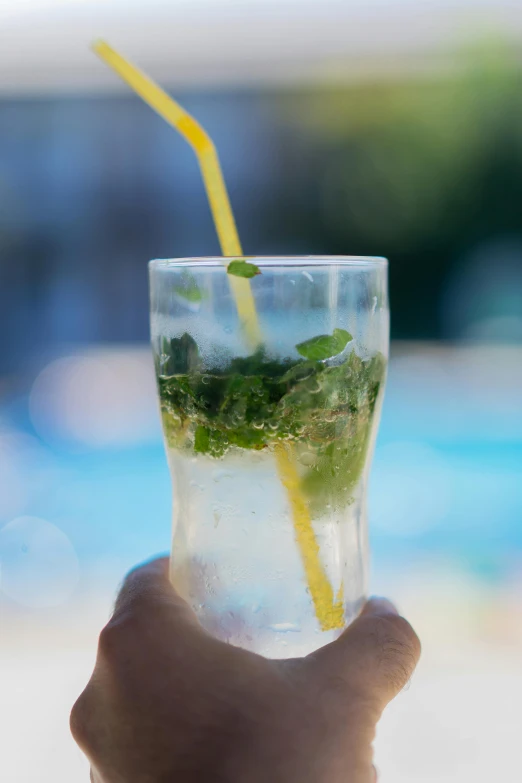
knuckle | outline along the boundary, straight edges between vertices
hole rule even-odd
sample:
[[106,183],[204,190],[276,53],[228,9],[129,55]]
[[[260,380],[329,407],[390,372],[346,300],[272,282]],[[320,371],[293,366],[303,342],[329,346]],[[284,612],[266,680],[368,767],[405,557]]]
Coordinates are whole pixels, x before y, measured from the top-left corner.
[[125,650],[129,639],[129,634],[136,634],[135,619],[129,614],[120,613],[112,618],[102,630],[99,636],[98,645],[98,657],[106,661],[117,660]]
[[378,628],[380,653],[380,661],[392,686],[397,690],[402,689],[408,681],[417,663],[420,652],[420,643],[415,633],[408,622],[403,618],[397,615],[387,615],[379,618]]
[[71,733],[74,739],[79,746],[84,749],[88,748],[89,744],[90,736],[89,728],[92,711],[92,703],[90,686],[89,684],[78,698],[73,706],[70,714],[69,723]]
[[393,645],[387,650],[385,650],[381,661],[384,667],[387,679],[391,686],[398,691],[404,688],[411,676],[415,665],[415,661],[409,652]]
[[98,642],[98,656],[99,656],[105,659],[111,659],[117,650],[121,642],[121,626],[112,620],[101,630]]
[[382,615],[376,618],[379,636],[383,640],[386,645],[396,646],[398,650],[417,658],[420,653],[420,643],[418,638],[410,624],[407,620],[399,615],[388,614],[390,615]]

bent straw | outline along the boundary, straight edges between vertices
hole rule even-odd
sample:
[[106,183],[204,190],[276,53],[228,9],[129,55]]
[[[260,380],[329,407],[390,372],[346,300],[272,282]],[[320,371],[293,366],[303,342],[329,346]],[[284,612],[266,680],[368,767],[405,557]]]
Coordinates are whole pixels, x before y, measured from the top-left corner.
[[[226,187],[215,147],[211,139],[199,123],[162,89],[102,40],[93,44],[94,51],[149,105],[185,138],[193,148],[197,157],[222,251],[224,256],[242,256],[242,250]],[[276,460],[280,478],[287,491],[292,511],[296,539],[317,618],[323,631],[342,627],[344,619],[341,595],[334,601],[333,591],[320,559],[320,554],[307,504],[301,492],[295,457],[290,446],[279,444],[276,448]],[[254,348],[262,342],[256,307],[249,280],[228,275],[237,310],[248,342]]]
[[[242,256],[242,251],[216,149],[211,139],[198,122],[163,90],[145,75],[127,61],[104,41],[98,41],[93,44],[94,50],[106,64],[110,66],[137,94],[185,138],[194,149],[200,168],[221,248],[224,256]],[[261,334],[255,305],[249,281],[243,278],[229,276],[229,280],[235,300],[237,310],[249,344],[254,348],[261,343]]]

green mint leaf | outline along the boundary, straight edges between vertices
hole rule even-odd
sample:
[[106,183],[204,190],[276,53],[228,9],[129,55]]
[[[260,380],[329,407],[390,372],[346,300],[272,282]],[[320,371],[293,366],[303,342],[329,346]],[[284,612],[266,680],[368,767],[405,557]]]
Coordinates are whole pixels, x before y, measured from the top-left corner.
[[188,333],[184,333],[180,338],[171,338],[168,353],[168,359],[164,368],[163,374],[168,375],[177,375],[196,370],[200,364],[199,350],[196,342]]
[[197,425],[194,434],[194,453],[205,454],[211,457],[218,458],[222,457],[229,445],[226,435],[218,431],[202,425]]
[[298,353],[306,359],[313,361],[321,361],[335,356],[341,353],[349,342],[354,338],[344,329],[335,328],[332,335],[319,335],[295,346]]
[[194,287],[183,288],[179,286],[174,287],[174,293],[191,303],[199,303],[203,300],[203,296],[197,285]]
[[203,295],[197,284],[196,279],[191,274],[186,271],[184,271],[182,275],[182,285],[175,286],[173,290],[175,294],[188,301],[188,302],[196,304],[202,301]]
[[229,263],[227,267],[227,273],[231,275],[249,279],[261,274],[261,270],[255,265],[244,260],[234,260]]
[[195,430],[194,437],[194,451],[197,453],[208,453],[210,446],[210,441],[209,432],[207,428],[202,425],[198,425]]

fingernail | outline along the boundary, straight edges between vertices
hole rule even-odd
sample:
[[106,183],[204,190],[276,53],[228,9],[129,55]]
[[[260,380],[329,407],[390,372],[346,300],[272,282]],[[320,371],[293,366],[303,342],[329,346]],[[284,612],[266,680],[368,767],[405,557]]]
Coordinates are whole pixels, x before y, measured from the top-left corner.
[[372,596],[367,602],[362,612],[363,614],[370,613],[374,613],[391,614],[398,615],[398,611],[394,604],[388,598],[377,596]]

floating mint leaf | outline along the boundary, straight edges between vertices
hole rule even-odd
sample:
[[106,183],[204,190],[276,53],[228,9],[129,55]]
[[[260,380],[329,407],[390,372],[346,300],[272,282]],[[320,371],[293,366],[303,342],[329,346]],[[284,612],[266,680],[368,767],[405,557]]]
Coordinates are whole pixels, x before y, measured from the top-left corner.
[[316,361],[321,361],[337,355],[341,353],[349,342],[353,339],[351,334],[344,329],[335,328],[332,335],[320,335],[312,338],[302,343],[296,345],[296,349],[300,355],[309,360]]
[[249,279],[261,274],[259,267],[244,260],[234,260],[229,263],[227,267],[227,273],[231,275]]

